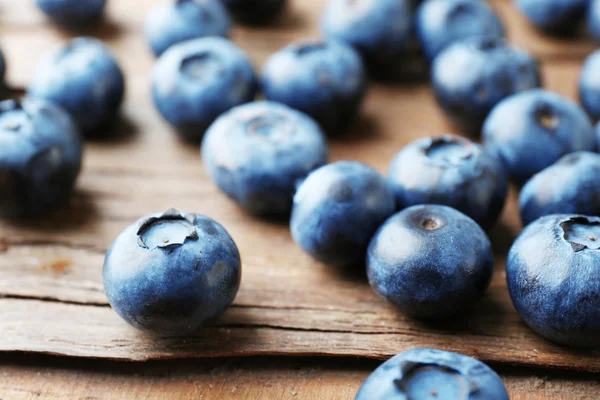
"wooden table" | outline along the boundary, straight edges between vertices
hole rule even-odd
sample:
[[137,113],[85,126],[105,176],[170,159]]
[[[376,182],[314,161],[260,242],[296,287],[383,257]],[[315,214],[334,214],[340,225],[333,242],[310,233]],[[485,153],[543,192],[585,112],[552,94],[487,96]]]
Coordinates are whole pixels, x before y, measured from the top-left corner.
[[[485,360],[501,373],[514,399],[600,399],[600,356],[596,353],[568,350],[544,341],[525,328],[509,301],[502,273],[507,249],[520,229],[513,190],[500,225],[490,234],[496,251],[496,275],[488,296],[469,317],[457,324],[428,327],[399,315],[370,291],[361,274],[344,274],[310,260],[290,239],[286,226],[253,219],[223,197],[209,180],[201,164],[198,148],[178,141],[153,108],[149,94],[149,74],[153,61],[141,33],[145,14],[157,0],[111,0],[106,22],[81,34],[97,36],[113,49],[127,76],[128,94],[117,136],[88,142],[84,171],[70,205],[35,223],[0,222],[0,399],[39,398],[147,398],[350,399],[378,361],[407,348],[426,345],[460,351]],[[126,327],[107,306],[100,280],[103,253],[116,235],[129,223],[143,215],[173,207],[208,214],[224,224],[238,242],[244,261],[243,283],[236,302],[218,324],[205,330],[201,337],[186,341],[181,339],[161,344]],[[348,135],[331,141],[331,160],[358,159],[384,172],[392,157],[402,145],[419,137],[453,131],[436,105],[429,84],[414,82],[374,84],[359,120]],[[16,87],[27,87],[41,53],[74,35],[48,23],[30,1],[1,0],[0,6],[0,41],[9,63],[8,83]],[[551,39],[531,30],[509,0],[491,0],[508,27],[510,39],[540,58],[546,87],[575,99],[577,79],[583,58],[596,47],[590,39]],[[273,51],[298,38],[318,36],[318,18],[325,0],[295,0],[288,15],[278,25],[262,29],[235,27],[232,39],[248,52],[258,68]],[[108,359],[154,361],[125,363]],[[162,360],[201,356],[193,359]]]

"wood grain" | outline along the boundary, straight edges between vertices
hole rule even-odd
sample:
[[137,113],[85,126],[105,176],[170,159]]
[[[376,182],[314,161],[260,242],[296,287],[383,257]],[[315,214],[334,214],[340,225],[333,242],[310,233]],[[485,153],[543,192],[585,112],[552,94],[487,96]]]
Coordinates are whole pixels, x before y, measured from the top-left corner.
[[[274,399],[297,400],[329,400],[352,399],[362,383],[379,363],[348,358],[340,359],[289,359],[266,357],[247,359],[186,360],[155,362],[145,364],[119,363],[79,360],[63,360],[35,357],[12,357],[8,359],[0,359],[0,398],[16,400],[41,398],[47,400],[70,399],[100,400],[105,399],[128,399],[169,400],[184,399],[221,400],[230,399],[267,400]],[[495,366],[506,386],[512,400],[597,400],[600,389],[600,377],[596,374],[524,369],[520,368],[499,368]]]
[[[498,227],[491,234],[497,256],[495,280],[486,299],[459,320],[427,325],[405,318],[372,293],[362,271],[342,272],[312,261],[292,241],[286,224],[261,221],[246,215],[217,190],[202,167],[198,147],[180,142],[150,104],[149,78],[153,60],[141,33],[144,15],[157,1],[130,0],[110,2],[109,17],[101,26],[82,33],[99,36],[113,49],[127,75],[127,98],[120,123],[106,139],[87,142],[83,175],[70,205],[41,220],[24,222],[0,221],[0,319],[0,352],[26,351],[71,356],[130,360],[262,354],[297,355],[350,355],[384,359],[410,347],[431,346],[462,352],[488,361],[525,365],[538,365],[600,371],[600,353],[575,351],[557,346],[541,339],[524,326],[510,302],[503,273],[506,252],[521,228],[517,216],[514,192]],[[206,214],[224,224],[238,244],[244,261],[243,283],[235,304],[218,323],[192,338],[151,338],[130,328],[108,308],[102,287],[101,271],[104,252],[124,227],[141,216],[173,207]],[[361,116],[347,136],[331,141],[331,160],[352,159],[363,161],[384,172],[393,155],[406,143],[423,136],[453,131],[436,105],[429,84],[412,82],[400,84],[374,84]],[[3,2],[0,34],[9,64],[8,82],[24,87],[31,77],[39,54],[74,35],[51,26],[30,2]],[[546,87],[574,98],[582,58],[594,48],[591,40],[569,41],[543,37],[527,26],[508,0],[493,1],[509,27],[512,40],[541,57]],[[318,36],[318,16],[324,4],[323,0],[296,1],[282,23],[267,29],[236,27],[232,38],[248,52],[257,67],[273,52],[293,39]]]

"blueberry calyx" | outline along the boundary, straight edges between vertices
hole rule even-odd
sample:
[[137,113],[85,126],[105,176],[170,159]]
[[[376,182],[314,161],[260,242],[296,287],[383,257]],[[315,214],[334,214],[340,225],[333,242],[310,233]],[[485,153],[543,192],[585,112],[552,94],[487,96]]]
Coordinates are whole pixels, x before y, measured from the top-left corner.
[[423,149],[424,153],[430,160],[435,162],[444,166],[457,166],[461,164],[465,161],[473,157],[475,149],[471,142],[465,140],[457,137],[447,136],[436,138],[431,140],[430,144]]
[[535,112],[535,119],[540,126],[546,130],[553,131],[559,126],[560,120],[558,116],[551,106],[546,104],[541,104]]
[[[404,393],[409,393],[409,385],[414,378],[420,373],[430,371],[438,371],[451,376],[456,380],[461,388],[461,395],[458,397],[453,397],[457,400],[466,399],[470,398],[470,395],[477,393],[480,389],[475,380],[472,379],[468,376],[463,375],[461,372],[449,365],[446,365],[441,362],[429,363],[406,361],[400,364],[401,375],[400,378],[394,380],[395,386]],[[434,398],[440,393],[434,390],[430,393]],[[458,393],[454,393],[455,396],[459,395]]]
[[268,114],[266,113],[261,115],[255,116],[246,122],[246,133],[251,136],[256,136],[269,139],[273,141],[280,141],[291,135],[293,127],[289,124],[284,116],[277,114]]
[[447,14],[446,19],[447,21],[451,21],[456,19],[463,15],[471,17],[472,16],[476,16],[477,10],[469,4],[465,3],[459,3]]
[[216,55],[208,52],[202,52],[202,53],[190,55],[182,60],[180,66],[181,72],[192,79],[200,79],[207,76],[209,72],[215,75],[222,70],[222,64]]
[[[30,121],[31,117],[24,108],[22,103],[20,99],[12,99],[2,102],[0,109],[0,114],[15,111],[21,111],[26,119]],[[11,118],[3,121],[2,125],[0,129],[15,132],[20,131],[23,126],[23,117],[19,118]]]
[[600,250],[600,222],[592,221],[585,217],[579,216],[577,217],[573,217],[563,221],[559,225],[563,232],[563,237],[571,246],[575,253],[585,250]]
[[143,222],[137,233],[139,246],[145,249],[152,250],[159,248],[169,250],[184,244],[186,240],[198,240],[199,237],[195,227],[195,214],[184,214],[174,209],[170,209],[158,217],[152,217]]
[[438,230],[446,226],[448,222],[442,215],[435,214],[427,210],[421,210],[418,212],[414,213],[411,217],[414,225],[420,228],[421,230],[431,232]]
[[301,56],[314,52],[323,50],[326,48],[327,44],[321,41],[317,41],[313,42],[306,42],[297,46],[296,51],[297,56]]

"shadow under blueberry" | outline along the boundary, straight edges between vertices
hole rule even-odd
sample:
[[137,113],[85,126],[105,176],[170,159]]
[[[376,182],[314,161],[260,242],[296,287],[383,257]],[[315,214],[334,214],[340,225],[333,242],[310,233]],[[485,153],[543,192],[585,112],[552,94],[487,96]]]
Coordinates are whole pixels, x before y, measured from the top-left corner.
[[445,318],[439,319],[418,319],[410,318],[411,322],[418,326],[428,329],[445,333],[446,334],[480,334],[478,327],[480,326],[485,327],[489,325],[489,320],[493,318],[494,324],[503,325],[502,319],[507,314],[502,302],[492,297],[488,293],[472,307],[464,310],[459,314]]
[[280,15],[276,16],[273,20],[265,22],[260,20],[253,21],[255,20],[242,19],[234,15],[234,21],[241,26],[247,28],[252,28],[261,29],[261,31],[266,31],[275,30],[279,31],[284,30],[297,30],[306,27],[307,21],[304,15],[299,12],[290,4]]
[[119,24],[113,20],[108,16],[103,15],[100,19],[81,25],[70,26],[55,24],[56,28],[60,30],[61,34],[66,37],[79,36],[88,36],[96,38],[103,41],[109,41],[118,39],[125,33],[125,29]]
[[3,221],[8,225],[31,228],[43,233],[64,231],[76,229],[91,222],[99,219],[99,213],[95,202],[93,193],[76,189],[69,199],[55,209],[42,216],[25,218],[7,219]]
[[349,125],[345,130],[336,134],[328,136],[329,141],[333,143],[344,143],[344,144],[361,142],[367,140],[371,140],[375,138],[379,135],[380,129],[379,123],[376,117],[370,114],[367,114],[363,112],[358,115]]
[[97,144],[113,144],[130,142],[136,138],[139,132],[138,126],[127,116],[120,113],[115,119],[94,130],[83,133],[85,140]]
[[366,270],[366,266],[364,262],[350,266],[340,267],[342,266],[325,265],[324,268],[327,268],[329,279],[337,281],[347,281],[354,282],[362,284],[367,285],[369,284]]
[[384,65],[379,65],[372,63],[366,63],[366,68],[371,79],[378,82],[406,87],[416,87],[430,82],[430,66],[426,58],[422,55],[420,51],[409,51],[393,65],[387,63]]
[[512,246],[518,235],[518,233],[515,233],[503,220],[499,220],[492,229],[488,232],[488,236],[492,244],[493,251],[495,256],[506,256]]
[[13,99],[18,99],[26,97],[26,89],[21,87],[15,87],[7,85],[0,85],[0,99],[1,101]]

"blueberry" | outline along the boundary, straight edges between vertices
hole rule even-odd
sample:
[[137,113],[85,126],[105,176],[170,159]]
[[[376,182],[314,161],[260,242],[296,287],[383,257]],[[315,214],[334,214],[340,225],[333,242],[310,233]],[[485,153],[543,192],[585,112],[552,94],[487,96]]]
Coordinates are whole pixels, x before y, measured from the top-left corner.
[[417,12],[416,19],[416,29],[423,51],[431,61],[444,49],[453,43],[469,38],[486,38],[493,41],[502,39],[505,34],[503,24],[485,0],[428,0],[423,2]]
[[503,169],[499,162],[479,145],[465,138],[452,135],[446,135],[441,137],[434,137],[417,140],[401,150],[392,162],[389,171],[389,179],[396,196],[397,208],[402,209],[415,205],[426,204],[438,204],[452,207],[471,217],[485,229],[491,228],[502,211],[507,193],[507,184]]
[[579,91],[581,103],[590,116],[596,119],[600,118],[600,50],[591,54],[586,60],[584,64],[579,83]]
[[256,94],[257,84],[253,68],[244,52],[227,39],[216,37],[208,37],[189,41],[173,46],[160,57],[154,68],[152,76],[152,93],[155,105],[164,118],[178,129],[180,134],[188,140],[199,141],[208,127],[213,123],[218,116],[236,106],[252,101]]
[[600,261],[600,218],[576,215],[566,215],[561,214],[543,217],[527,226],[510,250],[507,263],[507,276],[508,286],[514,305],[528,326],[543,337],[555,342],[572,346],[600,348],[600,276],[597,269]]
[[600,40],[600,0],[589,0],[590,2],[587,13],[587,20],[589,29],[594,37],[598,40]]
[[0,102],[0,215],[4,217],[34,217],[45,213],[66,201],[71,194],[81,167],[82,147],[78,131],[68,114],[50,103],[34,99],[25,99],[20,101],[10,100]]
[[493,40],[478,38],[458,42],[445,49],[435,60],[432,66],[432,79],[437,101],[456,125],[469,132],[478,134],[485,119],[494,106],[510,95],[541,86],[541,80],[538,64],[535,59],[526,52],[512,46],[501,40]]
[[272,22],[284,12],[287,4],[287,0],[221,0],[236,19],[241,22],[254,25],[266,24]]
[[509,400],[508,393],[500,377],[484,363],[464,355],[438,350],[423,348],[415,348],[400,354],[388,360],[375,370],[367,379],[361,387],[355,400],[424,400],[428,399],[451,400]]
[[30,96],[44,99],[52,102],[60,106],[69,112],[83,133],[97,133],[116,117],[123,99],[125,90],[123,74],[116,61],[105,45],[101,41],[91,38],[82,37],[72,40],[60,48],[47,54],[39,66],[28,90]]
[[483,129],[483,136],[486,147],[500,159],[508,175],[517,183],[523,183],[536,173],[551,165],[566,154],[577,151],[594,151],[596,147],[595,134],[590,120],[581,107],[566,98],[552,92],[536,89],[509,97],[497,105],[486,120]]
[[371,285],[375,292],[396,306],[400,311],[414,318],[431,319],[448,317],[462,312],[482,297],[489,285],[493,271],[493,256],[490,242],[485,233],[476,222],[465,215],[447,206],[435,205],[422,205],[408,208],[387,220],[374,236],[368,248],[367,257],[367,274]]
[[385,69],[395,69],[400,63],[404,62],[409,40],[411,39],[412,22],[413,18],[410,1],[403,0],[330,0],[322,20],[322,29],[328,38],[342,41],[352,46],[361,54],[369,69],[377,75],[385,74]]
[[147,16],[144,29],[146,37],[154,54],[159,56],[171,46],[188,40],[211,36],[228,37],[231,26],[229,14],[219,0],[176,0],[154,6]]
[[342,161],[322,167],[311,173],[300,186],[295,196],[290,225],[293,238],[300,246],[317,260],[336,266],[342,267],[360,265],[364,263],[367,246],[372,236],[380,225],[394,212],[395,204],[393,192],[384,178],[378,172],[363,164],[356,162]]
[[285,104],[306,113],[317,121],[327,133],[336,133],[348,126],[357,113],[365,94],[367,85],[364,67],[358,53],[349,46],[335,41],[323,41],[321,42],[301,42],[290,45],[274,54],[266,63],[261,78],[262,89],[267,99]]
[[36,4],[42,11],[56,22],[63,25],[70,26],[83,26],[100,19],[104,11],[106,4],[106,0],[36,0]]
[[600,164],[600,155],[589,152],[577,152],[566,155],[554,164],[532,177],[523,188],[520,195],[520,210],[522,221],[526,225],[543,216],[553,214],[579,214],[600,216]]
[[516,0],[517,7],[522,11],[531,23],[540,29],[552,33],[559,33],[559,34],[572,32],[584,18],[587,7],[590,0]]
[[327,145],[319,126],[306,115],[278,103],[263,101],[237,107],[219,117],[207,132],[202,144],[202,154],[207,169],[219,187],[229,196],[251,212],[260,215],[289,215],[297,182],[303,179],[313,170],[327,163]]
[[240,255],[234,241],[221,225],[206,216],[169,210],[163,214],[150,215],[139,220],[125,229],[111,246],[106,255],[103,271],[103,278],[106,295],[113,309],[127,322],[137,328],[164,335],[183,335],[192,333],[208,322],[222,315],[234,300],[241,281],[241,266]]

